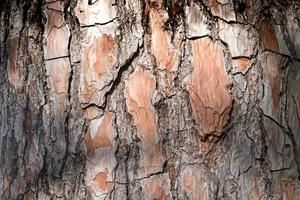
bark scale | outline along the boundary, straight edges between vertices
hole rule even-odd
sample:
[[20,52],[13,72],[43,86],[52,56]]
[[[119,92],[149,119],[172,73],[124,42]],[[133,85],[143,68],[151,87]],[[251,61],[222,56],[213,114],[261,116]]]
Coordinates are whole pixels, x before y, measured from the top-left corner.
[[240,199],[284,199],[295,200],[300,198],[300,12],[300,3],[296,0],[198,0],[65,0],[3,0],[0,10],[0,199]]

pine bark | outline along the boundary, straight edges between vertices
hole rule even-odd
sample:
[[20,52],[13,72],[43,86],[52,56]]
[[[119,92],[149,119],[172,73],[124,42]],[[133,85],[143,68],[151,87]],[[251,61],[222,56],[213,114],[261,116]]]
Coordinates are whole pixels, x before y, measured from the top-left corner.
[[0,199],[157,199],[161,200],[172,199],[263,199],[296,200],[300,198],[300,4],[298,0],[89,0],[2,0],[0,10]]

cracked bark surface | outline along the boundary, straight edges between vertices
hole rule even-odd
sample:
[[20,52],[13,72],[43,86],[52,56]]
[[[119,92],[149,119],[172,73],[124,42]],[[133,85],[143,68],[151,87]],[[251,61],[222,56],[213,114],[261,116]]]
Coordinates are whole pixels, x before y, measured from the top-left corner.
[[0,9],[0,199],[147,199],[151,200],[184,199],[261,199],[296,200],[300,198],[300,2],[296,0],[124,0],[2,0]]

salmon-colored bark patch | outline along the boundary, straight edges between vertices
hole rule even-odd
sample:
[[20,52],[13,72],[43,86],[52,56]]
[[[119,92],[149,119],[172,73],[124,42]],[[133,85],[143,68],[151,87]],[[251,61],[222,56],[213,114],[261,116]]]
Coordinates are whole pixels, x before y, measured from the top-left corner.
[[257,175],[255,175],[251,176],[255,178],[252,179],[251,188],[250,198],[253,199],[259,199],[261,194],[261,192],[259,188],[260,188],[258,182],[259,181],[257,177],[259,177],[259,176],[258,172],[253,173]]
[[57,94],[62,93],[66,93],[68,88],[68,84],[69,74],[70,69],[69,60],[66,58],[62,59],[60,59],[48,61],[46,62],[46,66],[49,71],[51,79],[52,79],[54,88]]
[[248,70],[251,65],[249,64],[251,64],[251,60],[247,58],[236,58],[238,59],[233,59],[233,66],[238,68],[239,71],[244,72]]
[[174,63],[174,55],[175,55],[172,43],[171,44],[171,39],[168,32],[164,29],[164,24],[166,20],[164,18],[164,13],[162,10],[152,9],[150,11],[150,26],[152,31],[151,38],[151,44],[152,52],[155,58],[158,65],[161,69],[168,70],[168,71],[172,70]]
[[206,154],[208,154],[215,145],[215,140],[216,138],[212,136],[210,137],[205,138],[205,140],[203,140],[203,137],[196,134],[195,135],[195,139],[198,145],[199,153],[203,155],[207,155],[207,158],[209,159],[209,155]]
[[194,69],[188,81],[188,90],[190,94],[190,100],[192,105],[193,113],[203,132],[208,133],[216,131],[221,132],[229,117],[229,112],[231,105],[231,96],[228,87],[230,83],[230,79],[225,69],[225,60],[221,43],[217,42],[213,43],[209,38],[203,38],[201,39],[192,41],[192,48]]
[[207,171],[202,169],[195,166],[190,166],[192,167],[187,167],[181,171],[180,178],[180,179],[183,189],[186,193],[189,198],[189,199],[196,200],[200,199],[201,200],[211,199],[215,199],[215,192],[217,188],[215,184],[214,185],[214,180],[210,173]]
[[[94,149],[100,148],[111,147],[112,145],[113,134],[114,130],[112,124],[112,114],[113,113],[109,112],[105,114],[101,123],[96,130],[98,131],[95,133],[90,133],[94,130],[89,129],[86,134],[85,139],[85,143],[88,150],[89,151],[96,150]],[[93,139],[91,135],[95,135]]]
[[195,186],[195,180],[193,174],[194,173],[190,170],[191,171],[187,171],[183,177],[183,185],[185,189],[189,191],[193,191],[193,190]]
[[45,62],[46,69],[49,75],[50,85],[52,90],[55,94],[57,101],[60,105],[62,110],[63,108],[64,110],[66,103],[66,99],[68,91],[68,87],[70,70],[70,66],[68,58],[63,58],[59,59],[51,60]]
[[102,190],[106,190],[106,184],[107,176],[108,178],[107,172],[101,172],[97,174],[94,180],[97,184],[98,187]]
[[97,93],[97,89],[90,84],[89,83],[87,79],[83,79],[82,87],[81,92],[81,102],[84,103],[89,103],[94,96],[97,96],[98,97]]
[[112,113],[107,113],[104,117],[103,121],[101,125],[98,129],[97,133],[94,139],[94,142],[95,148],[99,148],[112,146],[112,136],[111,134],[113,133],[112,120]]
[[94,144],[93,140],[91,136],[90,130],[88,130],[85,134],[85,145],[87,149],[87,152],[93,151],[95,148],[94,149]]
[[117,44],[113,36],[104,34],[101,34],[97,36],[89,36],[95,39],[91,43],[87,44],[83,51],[82,58],[83,62],[82,66],[83,74],[83,79],[81,87],[81,103],[100,103],[102,95],[105,95],[100,92],[107,83],[106,82],[110,76],[113,67],[117,60]]
[[85,137],[85,143],[87,150],[87,160],[86,169],[87,167],[86,176],[86,184],[91,187],[96,196],[104,195],[105,193],[110,192],[113,188],[113,177],[114,171],[116,164],[114,144],[114,136],[115,130],[113,126],[113,112],[107,112],[101,117],[92,119],[87,130]]
[[296,186],[295,181],[291,180],[280,180],[282,181],[278,184],[277,185],[276,189],[277,197],[278,199],[293,200],[298,199],[300,194],[299,189],[297,189],[297,184]]
[[149,170],[162,166],[163,159],[160,146],[158,145],[159,140],[159,136],[157,132],[157,117],[152,106],[151,101],[152,96],[155,89],[155,81],[154,77],[147,73],[141,70],[137,70],[131,75],[126,83],[125,95],[126,99],[126,103],[129,112],[133,118],[134,124],[137,128],[138,135],[141,140],[142,158],[143,159],[140,167],[141,167],[144,173],[145,173]]
[[96,175],[94,179],[94,185],[99,189],[103,191],[111,191],[113,188],[112,182],[111,181],[107,181],[108,177],[108,173],[107,168],[105,172],[101,172]]
[[171,199],[170,190],[170,182],[167,175],[165,174],[163,175],[161,175],[153,177],[145,181],[144,180],[145,189],[145,193],[146,199],[153,200],[153,199],[164,200],[169,200]]
[[131,75],[127,83],[127,87],[125,91],[126,101],[129,111],[133,117],[134,125],[137,126],[142,141],[147,141],[148,145],[152,145],[156,143],[157,131],[156,132],[157,127],[156,118],[153,107],[151,104],[151,100],[153,93],[155,89],[155,81],[153,77],[142,71],[137,71]]
[[214,16],[218,16],[228,21],[234,20],[236,19],[234,9],[230,4],[231,3],[226,3],[222,4],[221,1],[215,0],[204,0],[204,4],[211,9],[211,11]]
[[105,34],[96,39],[96,40],[91,46],[87,47],[87,48],[84,53],[84,57],[83,66],[87,68],[89,67],[93,67],[95,73],[100,76],[104,74],[106,69],[111,69],[113,65],[116,61],[116,44],[114,38]]
[[[107,68],[112,68],[112,66],[116,61],[116,44],[114,40],[111,36],[106,35],[102,35],[104,36],[98,38],[96,41],[95,47],[94,45],[86,52],[85,57],[86,58],[85,63],[93,64],[92,65],[94,69],[94,70],[99,76],[103,74]],[[95,56],[94,59],[90,57]],[[93,52],[95,52],[95,55],[93,55]]]
[[48,36],[50,32],[51,32],[53,28],[59,28],[63,26],[65,21],[64,22],[64,17],[62,12],[51,9],[47,9],[46,8],[45,13],[47,19],[45,28],[45,32],[46,36]]
[[64,56],[67,56],[69,53],[68,46],[70,33],[69,29],[64,20],[64,16],[63,13],[54,10],[46,9],[45,13],[47,20],[46,24],[45,33],[44,50],[45,58],[48,59]]

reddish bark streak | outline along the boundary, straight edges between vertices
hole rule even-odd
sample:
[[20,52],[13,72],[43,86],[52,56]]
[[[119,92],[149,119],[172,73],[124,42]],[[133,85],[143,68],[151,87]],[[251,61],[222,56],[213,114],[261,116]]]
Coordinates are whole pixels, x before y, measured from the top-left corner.
[[192,41],[192,46],[194,69],[188,82],[188,89],[193,110],[194,115],[201,127],[204,133],[209,133],[215,131],[221,132],[228,119],[229,109],[231,106],[231,97],[228,88],[230,81],[225,69],[225,60],[220,43],[214,43],[208,38],[204,38],[198,40]]

